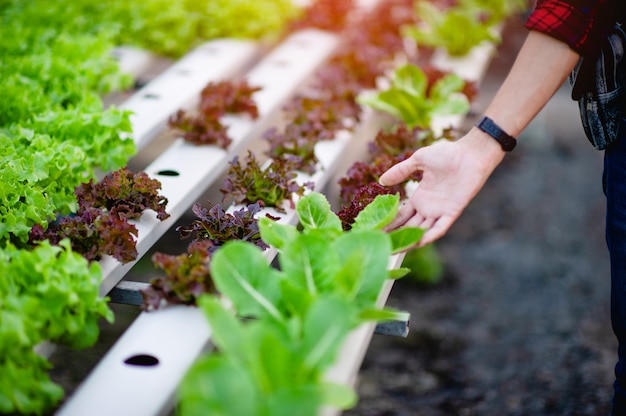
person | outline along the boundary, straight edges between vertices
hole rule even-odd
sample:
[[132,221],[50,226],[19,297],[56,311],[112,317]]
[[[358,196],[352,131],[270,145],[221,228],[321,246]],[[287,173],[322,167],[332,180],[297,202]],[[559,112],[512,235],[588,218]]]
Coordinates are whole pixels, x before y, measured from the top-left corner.
[[[529,32],[506,78],[485,110],[481,128],[474,126],[458,141],[444,141],[419,149],[409,158],[386,171],[379,179],[380,185],[389,186],[402,182],[418,170],[423,176],[416,190],[401,206],[396,217],[387,228],[394,229],[405,226],[414,226],[426,229],[419,245],[424,246],[442,237],[484,185],[491,174],[515,143],[515,139],[533,119],[565,81],[581,57],[593,59],[598,56],[601,44],[615,24],[625,17],[623,0],[538,0],[525,23]],[[604,168],[602,182],[607,204],[606,215],[606,238],[611,265],[611,317],[613,329],[618,341],[618,360],[616,365],[612,411],[614,415],[626,415],[626,126],[625,111],[622,112],[618,139],[604,150]],[[503,134],[510,143],[494,139]]]

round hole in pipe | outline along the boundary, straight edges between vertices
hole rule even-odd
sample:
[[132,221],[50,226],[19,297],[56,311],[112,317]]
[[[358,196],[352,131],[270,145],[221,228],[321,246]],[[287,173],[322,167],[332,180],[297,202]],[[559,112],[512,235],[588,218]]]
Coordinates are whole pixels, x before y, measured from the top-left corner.
[[166,170],[161,170],[156,173],[159,175],[164,176],[168,176],[175,177],[180,175],[179,172],[175,171],[176,170],[164,169]]
[[129,365],[145,367],[150,367],[155,366],[159,364],[159,359],[154,356],[147,354],[138,354],[130,357],[123,361],[125,364]]
[[143,98],[147,99],[156,100],[160,98],[161,97],[157,94],[151,93],[147,93],[143,95]]

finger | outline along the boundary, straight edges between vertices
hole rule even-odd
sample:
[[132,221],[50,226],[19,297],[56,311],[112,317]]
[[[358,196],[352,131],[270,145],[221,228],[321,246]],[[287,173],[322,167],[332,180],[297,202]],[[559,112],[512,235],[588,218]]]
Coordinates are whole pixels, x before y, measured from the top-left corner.
[[447,233],[448,230],[454,222],[454,218],[447,216],[438,219],[428,228],[422,237],[418,245],[422,247],[433,242],[437,240]]
[[428,229],[436,222],[436,218],[432,218],[426,217],[417,213],[415,215],[404,223],[404,226],[413,227],[418,227],[424,229]]
[[390,231],[400,227],[404,225],[409,219],[415,215],[415,210],[411,204],[407,203],[403,203],[400,207],[396,216],[392,222],[385,227],[384,230]]
[[419,168],[421,166],[414,154],[411,157],[393,166],[381,175],[379,179],[379,183],[384,186],[391,186],[402,182],[414,174]]
[[436,220],[436,218],[425,218],[422,222],[422,223],[417,226],[419,227],[427,230],[430,229],[435,224]]
[[420,215],[420,214],[416,212],[413,216],[406,221],[405,220],[404,226],[414,227],[418,227],[424,220],[424,217]]

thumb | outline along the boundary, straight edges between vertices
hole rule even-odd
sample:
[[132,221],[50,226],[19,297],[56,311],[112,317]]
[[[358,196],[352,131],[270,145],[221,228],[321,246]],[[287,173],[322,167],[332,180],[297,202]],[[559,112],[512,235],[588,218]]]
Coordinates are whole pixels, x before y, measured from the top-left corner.
[[404,181],[414,174],[416,171],[420,170],[421,164],[418,159],[416,151],[412,156],[393,166],[381,175],[379,179],[379,183],[384,186],[390,186],[395,185]]

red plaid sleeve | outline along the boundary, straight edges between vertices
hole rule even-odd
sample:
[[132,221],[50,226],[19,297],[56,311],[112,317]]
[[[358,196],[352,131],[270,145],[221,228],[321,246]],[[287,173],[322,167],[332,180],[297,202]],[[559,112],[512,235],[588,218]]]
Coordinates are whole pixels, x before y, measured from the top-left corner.
[[564,42],[581,55],[593,54],[599,48],[600,40],[613,26],[614,18],[612,23],[606,0],[538,0],[535,8],[525,24],[528,29],[538,31],[554,37]]

